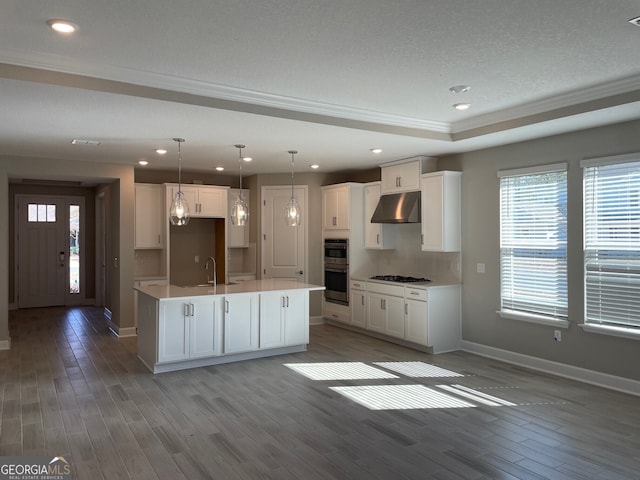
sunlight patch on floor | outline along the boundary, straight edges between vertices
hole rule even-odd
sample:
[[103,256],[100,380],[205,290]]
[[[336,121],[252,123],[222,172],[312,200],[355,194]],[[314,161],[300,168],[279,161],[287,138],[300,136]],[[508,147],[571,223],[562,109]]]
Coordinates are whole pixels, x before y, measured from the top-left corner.
[[375,379],[400,378],[395,375],[360,362],[327,362],[325,363],[308,363],[286,364],[283,365],[313,380],[321,380],[325,381],[332,380],[352,380]]
[[462,377],[464,375],[438,367],[437,366],[422,362],[375,362],[373,364],[409,377]]
[[439,388],[482,404],[490,406],[515,406],[516,404],[478,391],[461,385],[438,385],[437,387]]
[[465,408],[476,407],[473,404],[421,385],[378,385],[374,386],[362,386],[328,387],[332,390],[371,410],[392,410],[415,409],[454,408]]

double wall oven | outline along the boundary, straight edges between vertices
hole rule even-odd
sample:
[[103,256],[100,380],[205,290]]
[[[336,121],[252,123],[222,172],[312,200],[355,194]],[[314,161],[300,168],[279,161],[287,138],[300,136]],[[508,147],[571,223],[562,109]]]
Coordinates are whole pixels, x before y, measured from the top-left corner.
[[345,305],[349,305],[348,286],[349,269],[348,250],[348,239],[325,239],[324,248],[324,258],[325,300],[329,302]]

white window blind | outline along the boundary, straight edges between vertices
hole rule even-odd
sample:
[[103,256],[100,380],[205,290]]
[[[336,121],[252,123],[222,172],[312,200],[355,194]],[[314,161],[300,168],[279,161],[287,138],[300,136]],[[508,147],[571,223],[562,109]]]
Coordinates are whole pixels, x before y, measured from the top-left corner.
[[638,161],[613,164],[606,162],[601,165],[587,165],[584,169],[584,211],[585,323],[603,325],[640,328],[640,155]]
[[530,169],[500,173],[500,203],[501,309],[566,321],[567,313],[567,249],[566,245],[567,219],[567,186],[566,165],[551,166],[546,170]]

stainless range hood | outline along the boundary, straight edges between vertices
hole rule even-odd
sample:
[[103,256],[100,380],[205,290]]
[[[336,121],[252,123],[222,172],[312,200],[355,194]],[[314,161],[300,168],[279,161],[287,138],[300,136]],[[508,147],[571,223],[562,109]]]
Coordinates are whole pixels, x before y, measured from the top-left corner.
[[406,192],[382,195],[371,219],[371,223],[421,223],[420,196],[420,191]]

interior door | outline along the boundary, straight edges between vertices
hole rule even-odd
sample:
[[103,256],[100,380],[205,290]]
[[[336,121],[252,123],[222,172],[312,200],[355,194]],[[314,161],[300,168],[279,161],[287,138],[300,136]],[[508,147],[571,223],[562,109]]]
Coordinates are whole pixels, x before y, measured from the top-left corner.
[[291,197],[291,187],[279,186],[262,187],[262,278],[275,278],[290,279],[305,282],[307,278],[306,271],[307,260],[306,245],[306,226],[309,221],[307,210],[307,186],[295,186],[294,193],[302,210],[300,226],[292,227],[286,225],[284,216],[285,208]]
[[65,210],[65,201],[60,197],[21,196],[17,197],[18,238],[16,243],[18,251],[18,307],[23,308],[65,305],[68,286],[66,272],[68,261],[67,237],[69,232]]

